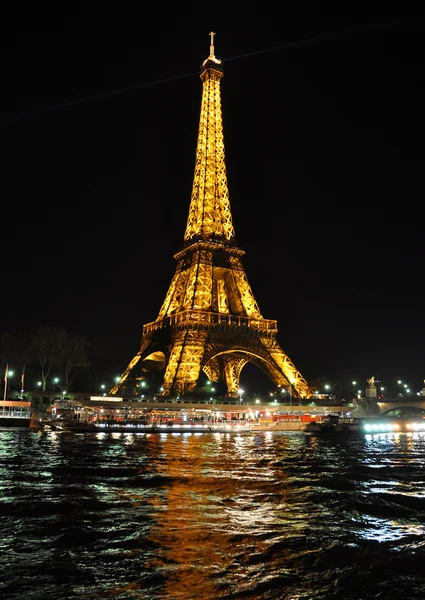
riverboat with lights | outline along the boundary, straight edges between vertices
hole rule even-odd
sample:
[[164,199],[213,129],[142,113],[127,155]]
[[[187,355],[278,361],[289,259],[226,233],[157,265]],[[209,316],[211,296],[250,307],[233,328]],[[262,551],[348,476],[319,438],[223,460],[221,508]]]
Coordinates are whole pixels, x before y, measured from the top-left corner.
[[425,411],[422,407],[400,406],[389,410],[375,417],[363,418],[354,418],[328,417],[321,422],[311,423],[306,426],[305,432],[324,434],[363,434],[412,433],[425,432]]
[[31,402],[22,400],[0,400],[0,428],[19,427],[30,427],[31,423]]
[[341,435],[352,434],[359,434],[364,433],[364,419],[334,417],[329,417],[317,422],[312,422],[307,424],[304,431],[308,433],[325,434],[337,434]]
[[247,421],[195,422],[188,422],[176,420],[163,422],[148,420],[127,419],[129,420],[109,419],[94,421],[80,421],[76,419],[50,419],[42,421],[43,429],[66,432],[83,433],[233,433],[240,433],[274,431],[303,431],[306,423],[276,423],[260,424]]

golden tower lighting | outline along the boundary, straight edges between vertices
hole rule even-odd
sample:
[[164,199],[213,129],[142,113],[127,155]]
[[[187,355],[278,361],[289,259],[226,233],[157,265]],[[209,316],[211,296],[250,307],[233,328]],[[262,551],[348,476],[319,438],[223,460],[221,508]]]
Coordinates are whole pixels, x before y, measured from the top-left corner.
[[313,391],[277,342],[277,321],[263,318],[255,299],[242,264],[243,250],[237,247],[230,206],[226,169],[222,118],[220,85],[223,74],[222,62],[214,56],[214,32],[211,32],[210,55],[201,65],[202,97],[193,184],[189,211],[182,250],[176,254],[177,268],[156,320],[144,326],[139,350],[110,393],[121,393],[137,394],[137,383],[149,369],[155,368],[162,378],[161,395],[166,396],[174,394],[185,395],[194,391],[202,372],[213,382],[223,381],[228,395],[237,398],[241,371],[250,361],[267,374],[276,386],[291,386],[294,397],[303,398],[313,396]]

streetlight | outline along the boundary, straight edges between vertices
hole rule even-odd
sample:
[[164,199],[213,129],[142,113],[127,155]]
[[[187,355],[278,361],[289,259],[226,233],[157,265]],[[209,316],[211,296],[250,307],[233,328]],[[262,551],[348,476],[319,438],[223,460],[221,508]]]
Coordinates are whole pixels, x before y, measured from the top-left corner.
[[[13,371],[9,371],[9,366],[10,365],[6,364],[5,373],[4,396],[4,400],[5,402],[7,398],[7,395],[8,379],[14,375],[14,373]],[[5,403],[4,401],[3,407],[3,417],[5,413]]]
[[[14,373],[13,371],[9,371],[9,366],[7,363],[5,368],[4,387],[4,401],[6,401],[7,397],[7,391],[8,383],[8,379],[14,375]],[[3,405],[3,414],[4,416],[5,406],[5,405]]]
[[238,392],[240,400],[240,404],[242,404],[242,396],[244,392],[244,390],[240,389],[238,389]]
[[331,395],[330,389],[331,391],[331,386],[330,384],[326,384],[325,383],[324,388],[326,390],[329,400]]
[[23,399],[24,389],[25,371],[25,365],[23,365],[22,373],[21,378],[21,383],[20,398]]
[[404,399],[406,398],[405,390],[407,392],[408,385],[404,383],[403,382],[402,380],[398,380],[397,383],[405,389],[403,390],[401,390],[397,395]]

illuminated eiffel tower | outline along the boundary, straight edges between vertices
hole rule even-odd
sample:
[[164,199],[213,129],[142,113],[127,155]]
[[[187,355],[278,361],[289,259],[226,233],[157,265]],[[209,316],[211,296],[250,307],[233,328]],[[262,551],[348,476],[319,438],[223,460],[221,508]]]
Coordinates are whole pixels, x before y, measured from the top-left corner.
[[305,398],[314,393],[276,341],[277,321],[263,318],[248,282],[242,263],[243,250],[237,247],[229,202],[222,123],[220,85],[223,74],[221,62],[214,55],[214,33],[211,33],[210,55],[202,64],[200,76],[203,87],[193,186],[189,212],[182,250],[176,254],[177,268],[157,318],[143,327],[140,349],[110,393],[140,394],[145,375],[155,364],[162,381],[161,395],[187,395],[194,391],[203,372],[211,382],[224,382],[228,396],[237,397],[241,370],[250,361],[267,374],[276,386],[290,387],[294,397]]

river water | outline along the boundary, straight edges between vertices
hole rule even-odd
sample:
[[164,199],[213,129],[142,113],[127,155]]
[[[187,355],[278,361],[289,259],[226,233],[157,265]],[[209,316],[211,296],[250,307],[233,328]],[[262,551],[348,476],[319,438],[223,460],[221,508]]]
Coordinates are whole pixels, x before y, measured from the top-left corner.
[[381,434],[345,437],[289,432],[227,433],[81,434],[5,429],[0,430],[0,599],[5,600],[111,600],[324,599],[425,599],[425,434]]

